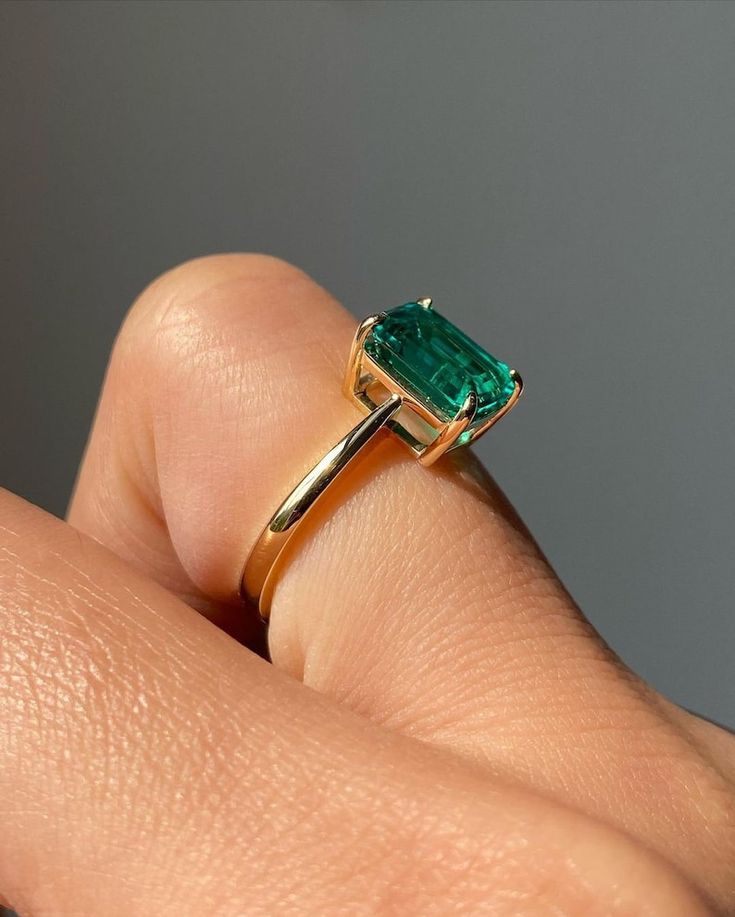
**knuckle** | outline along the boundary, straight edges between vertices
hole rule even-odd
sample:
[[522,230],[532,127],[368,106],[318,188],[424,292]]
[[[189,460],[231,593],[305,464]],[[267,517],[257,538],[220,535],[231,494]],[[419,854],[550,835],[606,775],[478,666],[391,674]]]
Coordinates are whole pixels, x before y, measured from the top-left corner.
[[244,357],[257,361],[263,348],[276,349],[285,329],[292,327],[295,333],[302,331],[306,318],[297,307],[298,303],[314,299],[319,286],[297,267],[274,256],[242,253],[211,255],[185,262],[161,275],[144,290],[130,308],[117,335],[108,369],[106,388],[123,395],[114,400],[137,405],[137,413],[145,413],[151,393],[159,389],[171,392],[180,384],[188,390],[212,371],[228,379],[231,367],[242,364]]
[[222,290],[231,292],[241,310],[257,309],[263,292],[274,288],[283,289],[295,283],[313,283],[300,269],[277,257],[255,253],[230,253],[209,255],[189,260],[170,269],[154,280],[139,296],[129,310],[118,337],[118,345],[137,347],[145,347],[147,342],[167,335],[170,330],[179,337],[182,327],[193,327],[205,333],[220,299],[212,294]]

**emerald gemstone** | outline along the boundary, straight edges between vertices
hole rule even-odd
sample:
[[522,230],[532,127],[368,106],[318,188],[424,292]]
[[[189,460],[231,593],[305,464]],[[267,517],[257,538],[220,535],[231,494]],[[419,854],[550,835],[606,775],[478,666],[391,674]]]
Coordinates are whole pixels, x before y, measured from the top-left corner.
[[489,354],[439,313],[416,302],[410,302],[388,311],[383,319],[374,326],[364,345],[364,349],[377,365],[436,416],[445,421],[454,417],[471,391],[477,393],[478,405],[473,422],[462,438],[465,443],[474,431],[505,405],[513,393],[515,384],[509,367]]

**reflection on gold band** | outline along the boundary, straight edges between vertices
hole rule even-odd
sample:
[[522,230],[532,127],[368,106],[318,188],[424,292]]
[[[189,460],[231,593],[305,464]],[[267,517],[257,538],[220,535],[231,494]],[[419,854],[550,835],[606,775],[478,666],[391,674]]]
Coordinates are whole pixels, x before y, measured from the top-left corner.
[[271,518],[259,537],[244,567],[241,582],[241,593],[243,597],[257,605],[263,619],[268,620],[278,558],[310,509],[327,488],[368,442],[374,438],[401,407],[401,398],[396,394],[378,407],[334,446],[291,492]]

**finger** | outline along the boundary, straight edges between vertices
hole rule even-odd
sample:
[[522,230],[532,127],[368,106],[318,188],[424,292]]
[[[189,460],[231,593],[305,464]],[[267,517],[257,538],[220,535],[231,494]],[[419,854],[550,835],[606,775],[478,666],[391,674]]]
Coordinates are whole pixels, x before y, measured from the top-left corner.
[[670,869],[623,838],[585,818],[513,789],[489,788],[476,775],[427,748],[369,726],[269,667],[156,585],[132,573],[113,555],[9,494],[0,494],[0,626],[3,636],[0,670],[0,734],[5,752],[0,760],[0,889],[22,914],[159,915],[269,913],[399,913],[508,912],[503,901],[530,902],[529,913],[559,906],[564,912],[686,914],[704,913],[700,900]]
[[[684,726],[606,649],[575,606],[494,484],[466,457],[423,470],[393,440],[386,440],[348,479],[329,491],[282,577],[274,598],[269,644],[276,664],[380,722],[522,776],[545,790],[627,827],[655,846],[724,880],[733,838],[710,828],[731,823],[731,797],[720,770],[696,751]],[[361,415],[341,394],[342,375],[355,322],[332,298],[297,270],[274,260],[255,256],[230,256],[195,262],[161,278],[137,303],[118,341],[70,518],[74,523],[182,594],[193,591],[213,607],[235,601],[242,563],[265,521],[292,486]],[[684,828],[672,833],[672,819]]]

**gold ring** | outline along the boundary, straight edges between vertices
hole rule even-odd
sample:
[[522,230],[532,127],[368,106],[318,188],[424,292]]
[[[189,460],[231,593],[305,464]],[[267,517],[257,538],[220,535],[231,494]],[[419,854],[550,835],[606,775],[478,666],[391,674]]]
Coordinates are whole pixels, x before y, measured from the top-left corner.
[[328,451],[279,506],[259,536],[242,570],[240,595],[257,606],[264,621],[268,619],[282,553],[315,502],[370,441],[386,428],[410,449],[423,466],[429,466],[449,450],[473,443],[513,407],[524,387],[519,373],[489,354],[433,308],[432,300],[426,297],[365,318],[358,327],[349,356],[344,387],[344,394],[369,414]]

